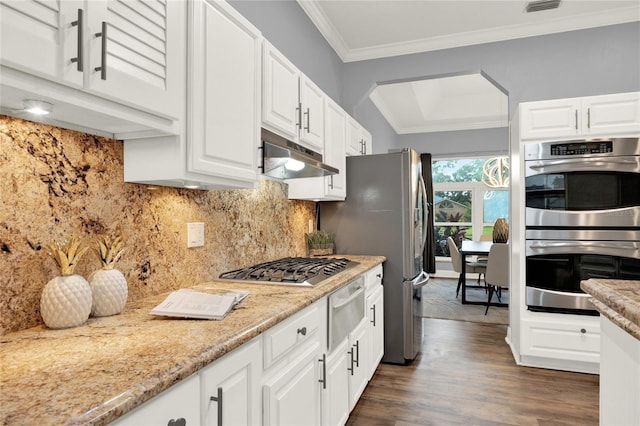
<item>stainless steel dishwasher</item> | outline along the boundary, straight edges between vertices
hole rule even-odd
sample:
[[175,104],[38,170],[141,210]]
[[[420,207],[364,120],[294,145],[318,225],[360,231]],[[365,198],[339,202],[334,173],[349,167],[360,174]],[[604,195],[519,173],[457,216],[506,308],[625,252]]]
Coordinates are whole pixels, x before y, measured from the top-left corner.
[[364,274],[329,295],[328,298],[328,317],[329,327],[328,344],[330,352],[358,325],[365,315],[365,293]]

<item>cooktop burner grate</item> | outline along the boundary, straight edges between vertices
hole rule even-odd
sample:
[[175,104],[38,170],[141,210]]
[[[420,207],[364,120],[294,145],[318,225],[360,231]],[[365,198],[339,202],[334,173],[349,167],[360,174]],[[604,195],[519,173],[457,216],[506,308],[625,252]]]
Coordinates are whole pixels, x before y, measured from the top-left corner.
[[218,278],[228,280],[297,285],[314,285],[344,270],[356,265],[358,263],[342,258],[312,258],[291,257],[267,262],[252,266],[222,273]]

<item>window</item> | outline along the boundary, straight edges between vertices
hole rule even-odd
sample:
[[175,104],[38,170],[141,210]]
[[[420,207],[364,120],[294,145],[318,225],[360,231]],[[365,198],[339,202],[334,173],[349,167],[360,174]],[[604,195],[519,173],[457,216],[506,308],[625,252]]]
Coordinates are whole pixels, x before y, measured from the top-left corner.
[[508,220],[509,204],[509,194],[508,189],[501,189],[491,188],[482,182],[482,176],[483,168],[486,158],[476,158],[472,159],[460,159],[434,160],[432,165],[433,175],[435,240],[436,256],[450,257],[447,245],[447,238],[452,235],[456,240],[465,239],[479,240],[483,238],[491,238],[494,223],[497,218],[503,217]]

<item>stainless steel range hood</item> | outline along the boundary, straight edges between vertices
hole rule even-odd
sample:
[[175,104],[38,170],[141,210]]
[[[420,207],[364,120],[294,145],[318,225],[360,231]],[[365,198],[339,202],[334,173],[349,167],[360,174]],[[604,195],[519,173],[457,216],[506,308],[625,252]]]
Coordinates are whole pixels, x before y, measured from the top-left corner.
[[262,129],[262,162],[263,174],[276,179],[287,179],[317,177],[327,176],[339,173],[338,169],[323,163],[323,155],[286,139],[265,129]]

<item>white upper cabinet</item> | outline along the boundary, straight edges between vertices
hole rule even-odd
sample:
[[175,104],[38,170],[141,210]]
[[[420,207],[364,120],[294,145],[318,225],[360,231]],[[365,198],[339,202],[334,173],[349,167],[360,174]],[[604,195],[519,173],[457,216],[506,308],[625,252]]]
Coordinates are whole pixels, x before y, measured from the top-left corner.
[[354,119],[349,116],[347,124],[347,143],[346,154],[351,156],[372,154],[372,139],[371,134]]
[[302,73],[283,55],[269,43],[265,40],[263,51],[263,96],[262,119],[264,127],[280,135],[320,153],[324,153],[324,93],[309,79]]
[[[54,105],[56,115],[50,118],[81,127],[115,133],[129,133],[154,127],[161,134],[175,133],[174,121],[179,118],[185,105],[177,101],[184,97],[185,64],[186,58],[184,49],[186,4],[175,1],[60,1],[10,0],[0,2],[1,46],[0,54],[3,68],[3,91],[8,98],[2,102],[3,107],[10,108],[14,97],[28,96],[30,90]],[[103,124],[93,116],[101,114]],[[86,110],[87,114],[78,113],[79,108]],[[122,120],[112,126],[113,120]]]
[[290,61],[265,40],[263,52],[263,92],[262,121],[266,127],[292,140],[297,140],[301,116],[299,97],[299,71]]
[[114,100],[118,100],[175,118],[179,116],[181,108],[175,101],[184,90],[183,79],[184,74],[175,68],[184,66],[183,51],[184,29],[184,6],[175,1],[153,1],[131,0],[124,2],[112,0],[104,1],[91,0],[85,3],[88,17],[85,38],[86,69],[84,73],[86,89]]
[[188,123],[187,135],[189,142],[188,171],[254,183],[258,179],[257,149],[260,139],[260,112],[261,86],[260,82],[261,46],[261,34],[228,4],[211,0],[193,1],[193,10],[190,16],[192,35],[190,41]]
[[301,74],[300,81],[300,95],[301,115],[300,144],[311,146],[315,151],[323,152],[325,147],[324,134],[324,103],[325,95],[310,79]]
[[187,23],[189,30],[188,42],[183,46],[188,53],[188,66],[189,74],[186,101],[186,119],[182,120],[182,130],[178,136],[130,140],[125,140],[124,155],[124,181],[157,185],[205,189],[254,188],[258,178],[258,147],[260,142],[261,68],[261,48],[262,38],[258,30],[226,2],[210,0],[193,0],[188,3],[189,11]]
[[520,132],[521,140],[568,139],[576,137],[605,136],[614,136],[640,133],[640,93],[624,93],[619,94],[524,103],[520,107]]

